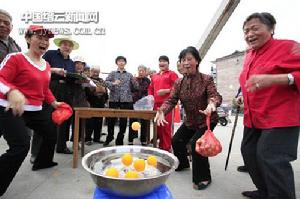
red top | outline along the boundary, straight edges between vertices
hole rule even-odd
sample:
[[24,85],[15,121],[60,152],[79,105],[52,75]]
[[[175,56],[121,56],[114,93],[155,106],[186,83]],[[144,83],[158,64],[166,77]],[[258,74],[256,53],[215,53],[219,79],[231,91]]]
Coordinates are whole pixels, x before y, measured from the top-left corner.
[[29,57],[22,53],[12,53],[7,56],[3,61],[0,66],[0,106],[7,107],[6,93],[12,89],[17,89],[22,92],[26,99],[26,105],[24,106],[24,110],[29,111],[34,111],[41,110],[43,101],[45,101],[49,104],[56,100],[49,88],[49,85],[51,73],[49,64],[45,61],[42,67],[36,65],[31,61]]
[[148,91],[148,95],[153,95],[154,97],[154,102],[157,104],[162,104],[166,98],[167,99],[169,97],[170,93],[166,94],[162,96],[158,96],[157,94],[158,90],[163,89],[171,89],[178,78],[178,76],[175,72],[168,70],[161,73],[157,73],[152,76],[150,86],[149,84]]
[[[247,127],[253,127],[263,129],[279,127],[283,127],[300,126],[300,66],[300,44],[294,41],[288,40],[279,40],[271,39],[259,49],[255,50],[249,50],[246,55],[243,69],[240,75],[240,83],[244,99],[244,125]],[[294,76],[295,84],[291,86],[287,85],[275,85],[251,93],[246,91],[245,86],[246,81],[251,75],[258,74],[287,74],[290,73]]]

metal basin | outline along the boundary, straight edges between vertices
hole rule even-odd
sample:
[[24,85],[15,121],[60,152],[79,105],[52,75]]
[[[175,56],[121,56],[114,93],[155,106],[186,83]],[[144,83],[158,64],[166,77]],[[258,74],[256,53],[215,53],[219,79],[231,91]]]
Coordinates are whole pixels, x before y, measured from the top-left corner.
[[[82,165],[91,175],[93,180],[98,187],[104,190],[111,191],[117,194],[127,196],[138,196],[146,194],[152,191],[159,186],[165,182],[170,174],[177,168],[178,164],[178,159],[172,154],[162,150],[156,148],[139,146],[116,146],[112,147],[107,147],[95,150],[85,155],[82,160]],[[146,159],[148,155],[153,155],[157,157],[157,169],[162,173],[154,176],[135,179],[115,178],[106,176],[96,171],[95,164],[101,162],[102,165],[105,165],[111,161],[115,159],[121,158],[124,153],[131,153],[133,156]]]

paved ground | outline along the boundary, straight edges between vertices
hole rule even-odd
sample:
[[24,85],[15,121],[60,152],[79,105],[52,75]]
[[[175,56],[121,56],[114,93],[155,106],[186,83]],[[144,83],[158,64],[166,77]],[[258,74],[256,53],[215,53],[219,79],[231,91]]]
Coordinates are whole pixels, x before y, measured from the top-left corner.
[[[72,155],[55,154],[55,159],[59,164],[57,167],[33,172],[29,161],[29,155],[26,159],[17,175],[4,196],[0,199],[88,199],[92,199],[95,186],[89,174],[80,166],[76,169],[71,169]],[[216,157],[210,159],[213,182],[205,191],[196,191],[192,189],[191,174],[191,170],[180,172],[173,172],[166,183],[173,195],[174,199],[197,199],[201,198],[206,199],[236,199],[243,198],[240,193],[244,190],[250,190],[255,189],[247,173],[240,173],[236,171],[237,166],[241,165],[242,161],[239,149],[242,135],[242,119],[240,116],[237,128],[228,169],[224,172],[224,165],[228,149],[228,145],[231,133],[232,123],[225,127],[217,126],[214,132],[221,142],[223,147],[223,152]],[[293,162],[295,175],[297,195],[300,199],[300,169],[299,160]],[[2,138],[0,138],[0,152],[6,151],[6,144]],[[102,146],[98,144],[86,147],[88,152]]]

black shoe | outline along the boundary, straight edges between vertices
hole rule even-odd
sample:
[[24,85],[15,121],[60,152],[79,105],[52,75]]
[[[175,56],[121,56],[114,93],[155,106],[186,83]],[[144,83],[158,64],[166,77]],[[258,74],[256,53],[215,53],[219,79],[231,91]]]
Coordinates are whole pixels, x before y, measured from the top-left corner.
[[94,140],[92,141],[100,144],[103,144],[105,142],[101,140]]
[[31,155],[30,159],[30,163],[33,164],[34,164],[34,162],[36,158],[35,156]]
[[189,163],[185,164],[179,164],[179,166],[174,170],[178,172],[186,169],[190,168],[190,167]]
[[199,184],[193,184],[193,188],[196,190],[201,190],[205,189],[211,184],[211,180],[206,181],[208,182],[203,181],[198,183]]
[[73,154],[73,153],[70,149],[66,148],[62,150],[56,150],[57,153],[66,154]]
[[237,171],[242,172],[248,172],[248,170],[246,166],[238,166],[237,169]]
[[58,165],[58,163],[56,162],[52,162],[48,164],[34,164],[32,167],[32,171],[34,171],[42,169],[50,168]]
[[112,138],[106,137],[106,140],[103,144],[104,147],[108,146],[109,144],[114,138]]
[[91,141],[87,141],[84,143],[88,146],[92,145],[94,143]]
[[245,191],[241,193],[243,196],[248,198],[255,199],[263,199],[266,197],[257,190],[254,191]]
[[115,143],[118,147],[118,145],[124,145],[123,140],[119,140],[117,138]]
[[141,145],[143,146],[147,146],[148,144],[148,142],[146,141],[141,141]]
[[118,145],[123,145],[124,143],[123,142],[124,136],[125,135],[119,132],[116,139],[115,144]]
[[103,144],[104,147],[108,146],[110,142],[111,141],[105,141]]

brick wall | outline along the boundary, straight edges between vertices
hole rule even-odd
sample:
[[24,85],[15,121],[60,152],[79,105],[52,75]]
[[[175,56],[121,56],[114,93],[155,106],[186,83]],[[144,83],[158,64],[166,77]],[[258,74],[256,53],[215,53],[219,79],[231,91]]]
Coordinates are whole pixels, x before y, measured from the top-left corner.
[[221,58],[215,59],[217,60],[212,63],[215,63],[216,67],[216,74],[217,72],[216,79],[217,89],[222,96],[223,98],[223,103],[226,104],[231,104],[231,102],[233,98],[236,94],[239,87],[239,75],[241,71],[243,64],[244,56],[244,52],[241,52],[237,51],[232,54]]

